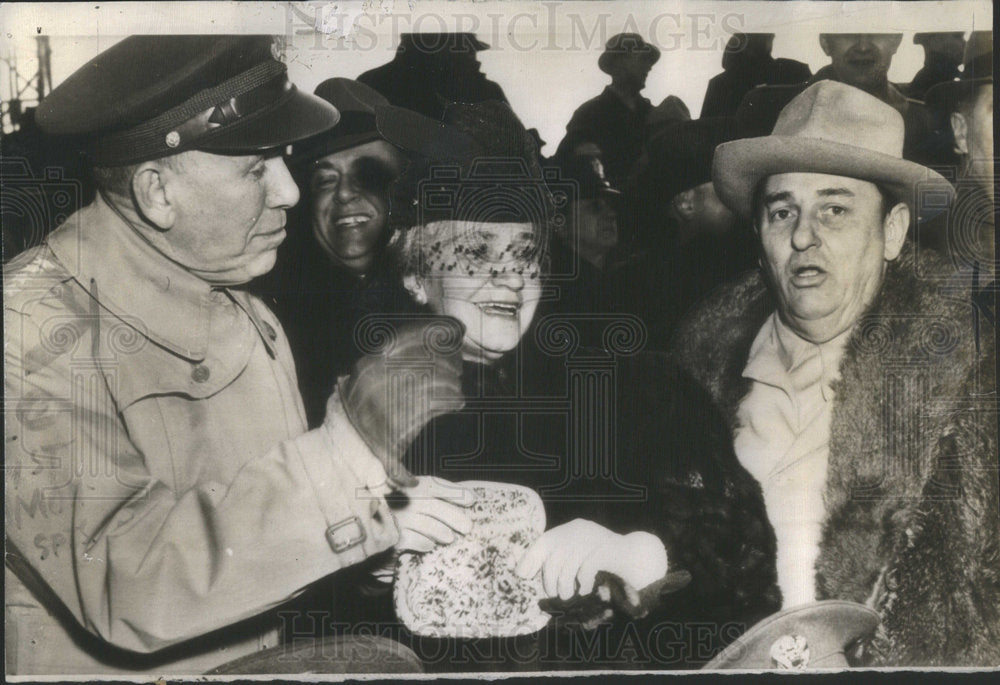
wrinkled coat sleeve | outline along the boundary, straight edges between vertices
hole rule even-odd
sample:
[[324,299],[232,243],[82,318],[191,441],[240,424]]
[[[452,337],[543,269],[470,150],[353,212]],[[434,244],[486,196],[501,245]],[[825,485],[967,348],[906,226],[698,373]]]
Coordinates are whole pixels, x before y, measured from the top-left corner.
[[[6,507],[8,550],[33,577],[29,584],[50,591],[87,630],[124,649],[147,653],[255,615],[295,595],[311,582],[395,544],[398,533],[382,498],[365,486],[374,482],[370,468],[379,466],[343,415],[335,411],[326,426],[272,446],[261,445],[260,456],[248,460],[229,482],[200,481],[183,492],[152,476],[148,464],[169,456],[144,454],[136,447],[105,383],[93,384],[84,396],[73,391],[71,355],[53,352],[30,314],[5,307]],[[359,527],[365,540],[337,552],[327,538],[328,528],[346,520]],[[67,312],[45,311],[34,318],[63,315]]]

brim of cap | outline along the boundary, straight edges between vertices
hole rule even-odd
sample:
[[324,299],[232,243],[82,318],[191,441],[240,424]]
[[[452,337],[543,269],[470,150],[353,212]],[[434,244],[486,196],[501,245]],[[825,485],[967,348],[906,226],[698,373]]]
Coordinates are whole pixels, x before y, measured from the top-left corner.
[[[704,666],[704,670],[739,668],[755,669],[772,668],[769,650],[774,641],[785,635],[796,635],[804,632],[799,626],[825,626],[830,632],[834,650],[844,647],[872,633],[880,623],[879,614],[872,609],[857,603],[841,600],[827,600],[799,606],[779,612],[757,623]],[[818,646],[813,639],[810,643],[810,658],[821,661],[831,655],[819,653]]]
[[961,80],[955,80],[938,84],[928,90],[924,98],[926,105],[936,108],[943,108],[966,96],[979,86],[992,83],[994,79],[990,76],[981,78]]
[[256,152],[290,144],[326,131],[336,125],[340,118],[340,114],[335,107],[320,98],[300,91],[293,85],[287,93],[272,106],[200,138],[195,142],[194,149],[222,153]]
[[760,181],[771,175],[789,173],[821,173],[856,178],[882,185],[895,197],[909,206],[915,218],[919,191],[932,189],[939,193],[947,193],[947,204],[954,198],[954,189],[945,178],[933,170],[913,162],[850,145],[812,138],[773,135],[764,137],[737,140],[721,144],[715,150],[712,169],[712,178],[717,194],[727,206],[742,217],[752,218],[752,196]]
[[290,160],[290,164],[294,166],[303,166],[323,157],[371,142],[383,139],[378,130],[373,130],[342,135],[338,135],[336,128],[299,142],[294,146]]
[[432,160],[453,160],[464,159],[475,154],[480,149],[474,139],[453,126],[435,120],[407,109],[393,106],[376,107],[375,116],[377,129],[387,141],[406,151],[418,154]]

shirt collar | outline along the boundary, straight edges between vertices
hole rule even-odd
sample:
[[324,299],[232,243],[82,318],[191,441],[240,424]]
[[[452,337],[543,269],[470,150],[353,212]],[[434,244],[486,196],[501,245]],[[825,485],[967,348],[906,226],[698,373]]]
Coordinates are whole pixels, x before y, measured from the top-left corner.
[[795,392],[792,378],[796,370],[817,355],[822,365],[821,391],[825,401],[832,401],[833,395],[830,385],[839,378],[840,361],[851,333],[851,328],[825,343],[816,344],[801,337],[783,323],[776,311],[764,322],[751,347],[749,358],[742,375],[752,380],[779,388],[791,397]]
[[150,340],[190,360],[199,361],[205,359],[210,342],[212,308],[217,307],[234,307],[233,302],[226,294],[165,257],[144,240],[99,194],[94,202],[74,215],[48,238],[50,248],[75,279],[106,309]]

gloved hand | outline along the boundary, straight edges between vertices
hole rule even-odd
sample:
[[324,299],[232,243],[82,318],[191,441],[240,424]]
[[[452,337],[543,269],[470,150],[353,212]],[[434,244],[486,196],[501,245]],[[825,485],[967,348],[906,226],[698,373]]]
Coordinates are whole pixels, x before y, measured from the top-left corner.
[[640,590],[663,578],[667,571],[667,555],[663,543],[654,535],[642,531],[620,535],[594,522],[582,519],[576,519],[546,532],[528,548],[515,571],[524,578],[531,578],[541,571],[544,590],[549,597],[557,597],[566,600],[577,594],[588,595],[592,592],[598,572],[603,571],[615,575],[632,588]]
[[358,360],[349,376],[339,379],[338,388],[345,413],[357,431],[385,468],[390,483],[397,487],[414,487],[418,482],[400,461],[412,441],[433,417],[460,410],[465,405],[460,380],[462,364],[460,351],[465,327],[455,318],[434,316],[418,318],[397,326],[392,340],[382,353],[367,355]]
[[439,545],[447,545],[454,541],[457,535],[466,535],[472,530],[472,521],[465,509],[471,506],[476,498],[471,488],[466,488],[446,480],[427,476],[417,478],[416,485],[403,489],[402,496],[390,496],[389,504],[400,531],[400,537],[396,547],[397,552],[429,552]]

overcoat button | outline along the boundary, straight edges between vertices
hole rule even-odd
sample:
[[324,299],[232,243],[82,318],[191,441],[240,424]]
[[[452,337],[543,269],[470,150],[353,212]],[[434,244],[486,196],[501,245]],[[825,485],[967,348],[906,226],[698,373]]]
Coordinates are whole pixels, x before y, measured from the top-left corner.
[[195,382],[200,383],[206,382],[210,376],[210,371],[208,367],[201,364],[196,364],[192,370],[192,378]]

